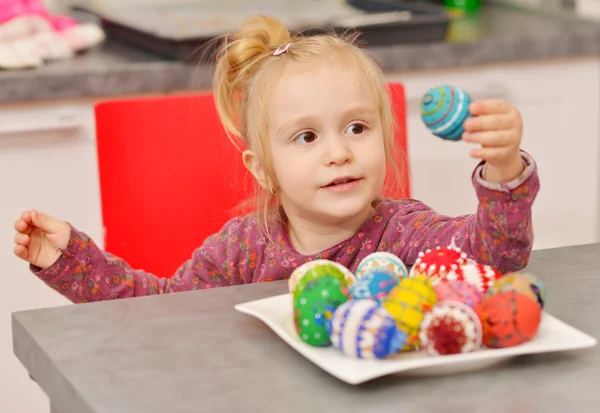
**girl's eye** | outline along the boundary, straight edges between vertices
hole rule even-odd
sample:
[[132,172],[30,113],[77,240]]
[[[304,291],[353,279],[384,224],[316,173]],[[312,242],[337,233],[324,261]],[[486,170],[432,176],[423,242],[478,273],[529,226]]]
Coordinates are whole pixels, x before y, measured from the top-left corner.
[[356,123],[351,125],[346,129],[345,133],[348,134],[358,135],[361,134],[365,131],[366,127],[365,126],[361,124]]
[[314,142],[316,139],[316,135],[312,132],[304,132],[297,136],[294,140],[296,142],[305,144]]

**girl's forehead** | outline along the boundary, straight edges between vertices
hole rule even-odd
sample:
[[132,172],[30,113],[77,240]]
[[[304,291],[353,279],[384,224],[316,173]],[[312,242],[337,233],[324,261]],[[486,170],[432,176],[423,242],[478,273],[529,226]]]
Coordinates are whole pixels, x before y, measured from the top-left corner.
[[269,135],[285,137],[297,132],[304,128],[315,128],[319,129],[367,116],[371,118],[379,113],[373,90],[370,84],[362,79],[357,71],[352,68],[341,65],[308,65],[302,64],[296,65],[288,64],[285,71],[279,73],[280,77],[271,92],[270,100],[266,106],[269,128]]
[[359,102],[363,104],[374,104],[375,99],[372,87],[359,70],[339,61],[327,59],[330,61],[289,62],[277,74],[279,78],[274,86],[271,95],[271,103],[274,108],[291,109],[303,105],[317,107],[325,103],[331,104],[335,102],[339,105],[351,102]]
[[302,79],[305,83],[322,81],[340,77],[347,82],[360,82],[360,72],[356,67],[341,59],[334,56],[326,56],[323,58],[311,58],[301,61],[289,60],[277,70],[280,80],[290,82],[295,82]]

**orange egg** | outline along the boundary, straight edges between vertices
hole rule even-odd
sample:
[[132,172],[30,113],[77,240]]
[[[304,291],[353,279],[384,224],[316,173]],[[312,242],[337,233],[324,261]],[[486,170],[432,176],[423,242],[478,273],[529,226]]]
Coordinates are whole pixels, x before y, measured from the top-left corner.
[[523,293],[512,291],[505,291],[485,297],[477,310],[483,329],[483,342],[487,347],[496,348],[502,348],[515,346],[531,340],[537,333],[541,320],[541,309],[537,302]]

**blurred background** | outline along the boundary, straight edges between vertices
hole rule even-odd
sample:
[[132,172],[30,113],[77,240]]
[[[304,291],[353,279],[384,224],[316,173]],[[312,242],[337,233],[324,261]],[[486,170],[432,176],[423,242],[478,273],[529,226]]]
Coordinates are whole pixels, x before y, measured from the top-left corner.
[[525,124],[523,147],[538,161],[542,188],[534,207],[535,249],[597,242],[599,238],[600,161],[600,0],[263,0],[250,2],[239,0],[0,0],[0,229],[0,261],[4,283],[0,298],[0,412],[48,413],[48,400],[13,354],[10,315],[14,311],[70,304],[28,272],[27,265],[13,257],[13,222],[24,209],[35,208],[69,221],[103,246],[103,228],[98,176],[94,104],[107,99],[166,96],[210,91],[211,64],[199,64],[204,42],[235,28],[244,17],[259,12],[278,16],[294,31],[313,27],[358,28],[367,47],[391,80],[405,85],[408,150],[410,166],[411,196],[450,216],[475,212],[477,202],[470,179],[475,164],[464,145],[445,142],[431,135],[420,120],[419,103],[422,95],[434,85],[449,84],[461,87],[476,99],[502,98],[519,107]]

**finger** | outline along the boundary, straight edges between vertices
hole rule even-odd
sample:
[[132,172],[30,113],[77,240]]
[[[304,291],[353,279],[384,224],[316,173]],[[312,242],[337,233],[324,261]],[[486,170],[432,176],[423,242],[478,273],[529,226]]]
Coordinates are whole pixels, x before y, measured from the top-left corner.
[[16,245],[13,250],[15,255],[20,258],[24,260],[26,260],[28,255],[28,251],[27,248],[21,245]]
[[41,212],[35,211],[37,210],[32,210],[31,213],[32,221],[35,226],[41,229],[46,232],[51,233],[60,230],[60,221],[52,217]]
[[513,135],[515,134],[515,131],[507,130],[500,131],[488,131],[476,132],[472,133],[466,132],[463,134],[462,138],[465,142],[474,143],[478,143],[485,147],[495,147],[510,146],[514,139]]
[[32,224],[31,211],[29,210],[22,212],[21,219],[23,220],[28,224]]
[[21,233],[17,233],[16,235],[15,233],[14,240],[15,244],[19,245],[28,246],[31,239],[28,235]]
[[495,100],[489,100],[473,101],[469,106],[469,112],[474,116],[484,115],[499,114],[506,114],[510,113],[513,107],[511,104],[504,100],[497,99]]
[[473,158],[480,159],[484,160],[491,163],[497,163],[503,159],[508,157],[513,148],[509,147],[491,147],[489,148],[475,148],[471,149],[469,153]]
[[484,115],[482,116],[472,117],[467,119],[463,125],[466,132],[474,132],[513,129],[515,126],[515,119],[509,115]]
[[24,220],[20,219],[19,219],[15,221],[14,227],[15,231],[26,234],[30,234],[33,229],[32,227],[27,224]]

